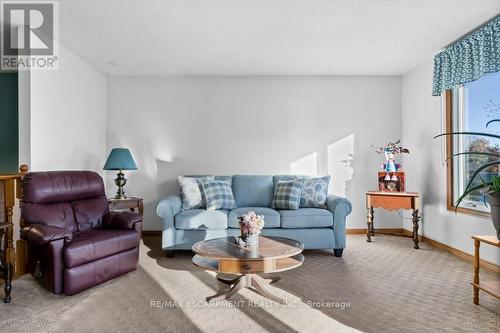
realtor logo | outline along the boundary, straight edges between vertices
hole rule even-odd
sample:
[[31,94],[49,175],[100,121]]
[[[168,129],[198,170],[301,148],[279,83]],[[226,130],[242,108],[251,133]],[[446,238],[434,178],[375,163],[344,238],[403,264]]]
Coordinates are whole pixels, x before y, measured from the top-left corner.
[[30,1],[0,0],[1,34],[1,39],[0,70],[27,70],[40,69],[49,70],[58,68],[58,3],[55,1]]

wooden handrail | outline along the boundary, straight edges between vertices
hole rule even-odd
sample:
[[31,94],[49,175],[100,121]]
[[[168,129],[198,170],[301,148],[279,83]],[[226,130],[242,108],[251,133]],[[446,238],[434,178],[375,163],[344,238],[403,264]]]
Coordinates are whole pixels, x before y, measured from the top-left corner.
[[24,176],[24,175],[28,173],[29,168],[26,164],[22,164],[19,169],[19,173],[15,174],[0,174],[0,181],[3,181],[12,180],[16,181],[16,196],[14,196],[18,199],[21,199],[22,195],[22,187],[20,182]]
[[18,173],[12,174],[0,174],[0,180],[12,179],[16,179],[21,178],[27,173],[29,168],[28,167],[28,166],[24,164],[20,166],[19,171]]

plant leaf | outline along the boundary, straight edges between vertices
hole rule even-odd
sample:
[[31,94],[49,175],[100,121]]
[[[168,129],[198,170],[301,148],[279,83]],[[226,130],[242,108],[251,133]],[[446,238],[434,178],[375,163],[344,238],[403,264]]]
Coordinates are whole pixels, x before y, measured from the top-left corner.
[[490,126],[488,125],[494,122],[500,122],[500,119],[495,119],[491,120],[486,123],[486,127]]
[[495,138],[500,139],[500,136],[498,135],[488,133],[476,132],[445,132],[447,133],[442,133],[438,135],[434,136],[434,139],[444,136],[459,135],[469,135],[482,136]]
[[476,169],[476,170],[471,177],[466,187],[464,192],[467,192],[470,187],[471,187],[473,182],[479,173],[483,170],[495,165],[500,165],[500,161],[495,161],[493,162],[487,163],[482,165]]
[[447,158],[446,158],[445,162],[452,158],[456,156],[463,155],[482,155],[486,156],[499,157],[500,159],[500,154],[491,153],[485,152],[463,152],[459,153],[456,153],[452,155]]
[[477,185],[465,191],[464,192],[457,200],[456,204],[455,205],[455,212],[456,212],[462,200],[469,194],[476,191],[481,189],[484,188],[484,185],[480,184],[482,185]]

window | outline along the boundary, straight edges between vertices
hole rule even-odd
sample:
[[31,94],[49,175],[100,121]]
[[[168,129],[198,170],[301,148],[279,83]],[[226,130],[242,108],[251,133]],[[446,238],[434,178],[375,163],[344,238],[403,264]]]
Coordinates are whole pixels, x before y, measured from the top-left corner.
[[[447,116],[446,121],[447,131],[485,132],[500,135],[500,123],[495,122],[486,127],[487,122],[493,119],[500,119],[500,72],[484,75],[481,79],[457,86],[454,90],[446,92]],[[452,210],[458,198],[462,194],[474,171],[481,165],[496,158],[489,156],[476,156],[462,155],[455,158],[448,163],[448,209]],[[483,152],[500,153],[500,141],[494,138],[487,138],[480,136],[454,136],[447,138],[447,155],[462,152]],[[461,203],[457,211],[485,216],[489,214],[489,207],[484,204],[484,196],[479,193],[468,195]],[[481,178],[487,181],[494,175],[500,174],[499,168],[495,166],[480,173]],[[481,179],[477,177],[474,184],[480,183]]]

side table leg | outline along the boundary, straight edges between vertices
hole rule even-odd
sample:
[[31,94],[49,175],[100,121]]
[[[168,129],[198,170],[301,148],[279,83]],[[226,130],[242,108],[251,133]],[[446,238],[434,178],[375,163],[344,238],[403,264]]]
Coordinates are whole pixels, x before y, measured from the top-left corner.
[[374,236],[375,236],[374,226],[373,219],[373,214],[374,216],[373,208],[371,213],[372,215],[371,231],[371,235]]
[[477,286],[479,283],[479,255],[480,241],[478,240],[474,240],[474,248],[473,269],[473,273],[474,271],[473,278],[473,303],[477,305],[479,304],[479,289]]
[[373,227],[374,211],[373,207],[369,207],[368,209],[367,216],[367,242],[371,242],[371,236],[373,232]]
[[142,217],[143,215],[143,210],[144,210],[143,206],[143,202],[144,201],[140,200],[138,206],[138,212]]
[[419,211],[418,209],[414,209],[412,215],[413,219],[413,233],[414,249],[419,249],[418,240],[418,231],[419,227],[418,223],[420,218],[419,215]]
[[13,266],[9,263],[7,263],[4,272],[5,270],[5,288],[4,286],[5,295],[4,302],[6,303],[10,303],[11,299],[11,292],[12,288],[11,284],[13,272]]

